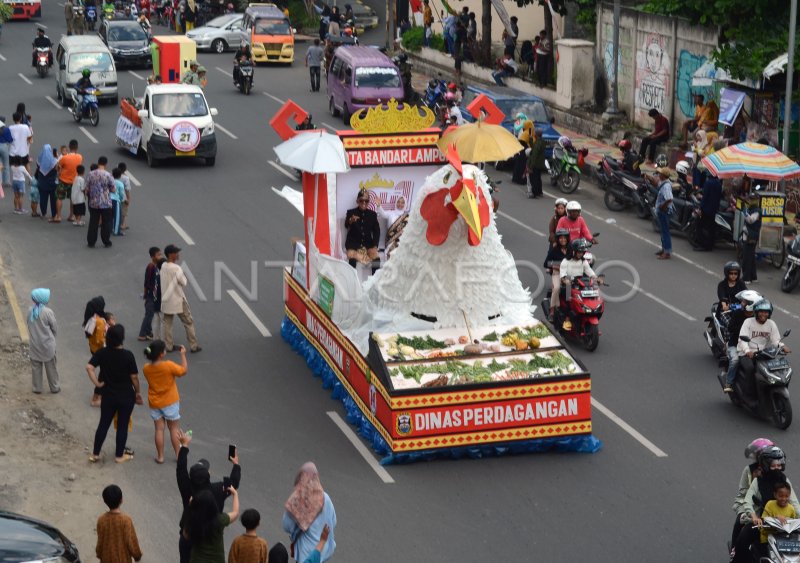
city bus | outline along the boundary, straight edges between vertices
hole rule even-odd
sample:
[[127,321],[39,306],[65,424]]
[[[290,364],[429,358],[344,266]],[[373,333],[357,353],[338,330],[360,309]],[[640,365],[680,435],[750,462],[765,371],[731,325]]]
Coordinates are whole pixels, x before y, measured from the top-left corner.
[[9,5],[12,9],[11,20],[28,20],[34,17],[41,17],[41,0],[2,0],[4,4]]

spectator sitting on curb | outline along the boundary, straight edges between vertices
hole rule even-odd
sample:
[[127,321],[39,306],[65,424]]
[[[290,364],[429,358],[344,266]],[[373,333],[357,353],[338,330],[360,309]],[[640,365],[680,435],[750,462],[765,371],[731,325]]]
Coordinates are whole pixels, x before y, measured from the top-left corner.
[[506,86],[506,85],[503,79],[515,75],[518,69],[518,65],[507,51],[500,60],[497,61],[497,70],[491,74],[497,85],[502,86]]

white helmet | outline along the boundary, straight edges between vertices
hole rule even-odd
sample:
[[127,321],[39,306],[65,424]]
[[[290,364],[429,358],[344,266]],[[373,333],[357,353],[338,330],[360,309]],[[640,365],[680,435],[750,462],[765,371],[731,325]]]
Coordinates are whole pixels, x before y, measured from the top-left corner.
[[568,203],[568,201],[564,198],[559,198],[555,200],[555,206],[562,205],[566,206]]
[[690,166],[688,162],[684,160],[680,160],[676,165],[676,171],[680,174],[688,175],[690,171]]
[[566,204],[566,209],[568,212],[571,211],[581,211],[581,207],[580,203],[574,200],[570,201]]
[[753,305],[764,298],[756,291],[747,289],[749,290],[744,290],[737,293],[735,297],[742,303],[746,303],[745,310],[749,312],[753,312]]

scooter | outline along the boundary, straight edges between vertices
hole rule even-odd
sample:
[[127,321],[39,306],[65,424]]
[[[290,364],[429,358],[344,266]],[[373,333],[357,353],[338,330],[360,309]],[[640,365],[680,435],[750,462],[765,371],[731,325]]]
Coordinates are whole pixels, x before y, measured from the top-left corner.
[[[754,356],[755,364],[755,377],[751,378],[742,372],[740,363],[732,393],[727,393],[733,404],[744,408],[759,417],[771,422],[780,429],[787,429],[792,421],[792,408],[789,398],[788,386],[791,379],[792,369],[782,350],[782,341],[776,346],[771,346],[758,350]],[[726,371],[721,371],[717,376],[721,386],[725,388]],[[740,335],[740,341],[751,342],[749,337]],[[783,335],[785,339],[792,332],[788,329]]]
[[254,73],[253,65],[249,62],[246,61],[239,64],[239,78],[238,87],[241,92],[246,95],[249,95],[252,89]]
[[581,172],[578,163],[578,157],[580,153],[585,157],[588,153],[588,149],[583,149],[579,150],[565,148],[557,143],[553,148],[553,152],[552,157],[545,160],[545,164],[550,178],[551,186],[558,186],[561,192],[568,194],[574,192],[579,188]]
[[101,92],[95,88],[85,92],[82,102],[79,99],[77,92],[73,92],[72,97],[73,102],[72,107],[72,113],[74,120],[79,124],[83,118],[88,118],[91,124],[96,127],[99,123],[99,107],[97,95]]
[[85,10],[85,19],[87,28],[91,31],[95,30],[97,19],[97,8],[93,5],[88,5]]
[[716,302],[711,305],[711,313],[703,320],[709,324],[704,332],[705,338],[713,356],[718,362],[720,367],[727,367],[727,344],[730,334],[728,327],[731,315],[735,311],[741,309],[741,305],[737,303],[731,304],[728,309],[717,314],[717,309],[719,304]]
[[800,238],[796,237],[786,246],[786,271],[781,282],[781,291],[788,293],[792,292],[800,282]]
[[766,563],[800,563],[800,529],[800,519],[788,519],[783,523],[775,517],[765,517],[761,526],[771,530],[767,543],[767,557],[763,557],[759,560]]
[[49,72],[50,64],[50,59],[51,49],[47,47],[36,47],[36,67],[37,73],[40,78],[45,78]]
[[[561,335],[581,342],[585,349],[593,352],[599,344],[599,321],[604,311],[604,300],[600,294],[598,282],[588,277],[582,276],[573,279],[568,288],[570,292],[568,301],[566,294],[567,288],[563,286],[559,300],[559,306],[555,309],[553,323]],[[549,310],[550,305],[551,289],[542,301],[542,310]]]
[[444,99],[445,94],[447,91],[447,83],[441,78],[430,80],[422,97],[423,104],[433,111],[438,120],[441,121],[446,109],[446,105]]

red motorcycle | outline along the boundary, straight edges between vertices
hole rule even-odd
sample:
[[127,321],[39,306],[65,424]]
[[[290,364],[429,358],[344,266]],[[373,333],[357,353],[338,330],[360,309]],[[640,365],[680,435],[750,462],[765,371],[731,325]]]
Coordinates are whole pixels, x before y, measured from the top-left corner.
[[[604,301],[600,293],[599,284],[596,280],[583,276],[574,278],[565,290],[563,284],[559,300],[559,306],[555,311],[553,323],[562,336],[580,341],[588,351],[594,351],[599,343],[599,320],[604,311]],[[548,310],[550,302],[550,291],[542,302],[542,310]],[[570,294],[568,301],[565,293],[569,288]]]

